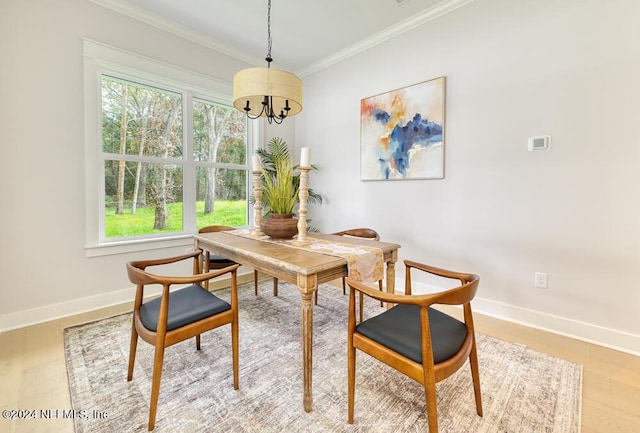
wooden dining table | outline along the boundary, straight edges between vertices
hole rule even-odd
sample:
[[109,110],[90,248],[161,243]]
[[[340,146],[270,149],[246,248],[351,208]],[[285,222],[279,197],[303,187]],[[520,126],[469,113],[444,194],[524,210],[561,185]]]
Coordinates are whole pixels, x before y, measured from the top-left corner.
[[[235,235],[228,232],[194,234],[195,248],[227,258],[279,279],[296,285],[301,295],[302,337],[303,403],[305,412],[311,412],[313,404],[312,385],[313,313],[312,296],[320,284],[348,276],[347,260],[341,257],[288,246],[281,243],[276,243]],[[332,242],[381,248],[383,255],[383,260],[386,265],[386,292],[394,293],[395,265],[400,244],[314,233],[309,233],[307,237],[322,239]]]

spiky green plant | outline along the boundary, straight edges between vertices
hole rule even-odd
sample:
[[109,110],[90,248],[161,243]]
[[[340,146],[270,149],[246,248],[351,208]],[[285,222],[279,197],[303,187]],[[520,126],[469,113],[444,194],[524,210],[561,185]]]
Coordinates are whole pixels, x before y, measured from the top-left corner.
[[294,174],[293,167],[289,158],[277,158],[273,163],[274,174],[265,174],[262,189],[262,199],[268,206],[271,212],[281,214],[292,213],[294,207],[298,200],[299,187],[294,183]]
[[[279,137],[273,137],[267,144],[266,150],[262,148],[255,150],[261,158],[263,169],[263,186],[266,182],[267,177],[275,177],[277,172],[276,163],[281,160],[291,161],[288,147],[285,141]],[[309,191],[308,204],[322,204],[322,196],[310,188]],[[293,171],[293,175],[292,182],[296,190],[299,188],[300,178],[297,165],[292,167]],[[265,200],[263,192],[263,203],[270,209],[270,204]],[[253,203],[255,201],[252,195],[249,202]],[[317,170],[316,166],[312,165],[312,170]]]

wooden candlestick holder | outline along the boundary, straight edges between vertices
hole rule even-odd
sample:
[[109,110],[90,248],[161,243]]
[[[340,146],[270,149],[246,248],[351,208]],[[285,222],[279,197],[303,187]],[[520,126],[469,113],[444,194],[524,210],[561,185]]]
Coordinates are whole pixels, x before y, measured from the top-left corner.
[[293,243],[300,245],[308,244],[309,242],[307,235],[307,222],[306,220],[308,199],[309,195],[308,191],[309,187],[309,172],[311,167],[300,166],[299,202],[298,217],[298,221],[297,225],[298,231],[297,239]]
[[256,236],[260,236],[264,235],[261,229],[262,217],[262,213],[263,207],[261,199],[262,199],[262,180],[261,182],[262,172],[260,171],[252,171],[253,177],[253,192],[255,201],[254,202],[254,226],[251,233]]

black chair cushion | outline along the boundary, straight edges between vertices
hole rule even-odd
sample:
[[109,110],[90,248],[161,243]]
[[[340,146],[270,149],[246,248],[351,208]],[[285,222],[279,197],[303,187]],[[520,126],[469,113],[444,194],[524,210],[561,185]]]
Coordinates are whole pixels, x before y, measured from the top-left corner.
[[[169,331],[217,314],[231,309],[231,306],[227,303],[196,284],[185,288],[170,292],[167,331]],[[162,298],[158,297],[141,305],[140,310],[141,321],[146,328],[153,331],[157,331],[157,325],[161,299]]]
[[210,254],[209,261],[210,264],[226,264],[231,265],[235,264],[235,262],[224,257]]
[[[415,305],[398,304],[394,307],[357,325],[355,331],[418,363],[422,363],[420,308]],[[433,308],[429,308],[428,313],[432,343],[434,362],[438,363],[448,359],[458,352],[464,342],[467,332],[466,325],[458,320]]]

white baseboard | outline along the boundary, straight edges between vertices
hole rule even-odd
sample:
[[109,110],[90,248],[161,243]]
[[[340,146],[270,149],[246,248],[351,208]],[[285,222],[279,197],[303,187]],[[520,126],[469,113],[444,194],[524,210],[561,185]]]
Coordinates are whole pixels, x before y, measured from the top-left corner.
[[482,298],[476,297],[473,302],[473,311],[503,320],[554,333],[628,353],[640,357],[640,336],[625,332],[588,323],[549,314]]
[[[2,332],[33,325],[70,316],[100,309],[133,301],[135,294],[135,287],[131,287],[102,294],[34,308],[6,314],[0,315],[0,332]],[[145,295],[155,296],[160,293],[160,287],[151,287],[145,291]]]
[[[510,322],[595,344],[634,355],[640,357],[640,336],[625,332],[563,317],[553,315],[480,297],[476,297],[472,302],[474,312]],[[412,282],[413,294],[433,293],[442,290],[433,286]],[[401,292],[404,285],[404,281],[397,280],[396,286]]]
[[[0,315],[0,333],[15,329],[33,325],[88,312],[126,303],[133,303],[135,295],[135,286],[126,288],[102,294],[73,300]],[[161,289],[159,286],[153,286],[145,289],[145,297],[159,296]],[[238,283],[248,281],[253,279],[253,270],[238,275]],[[217,280],[211,283],[216,284]]]

